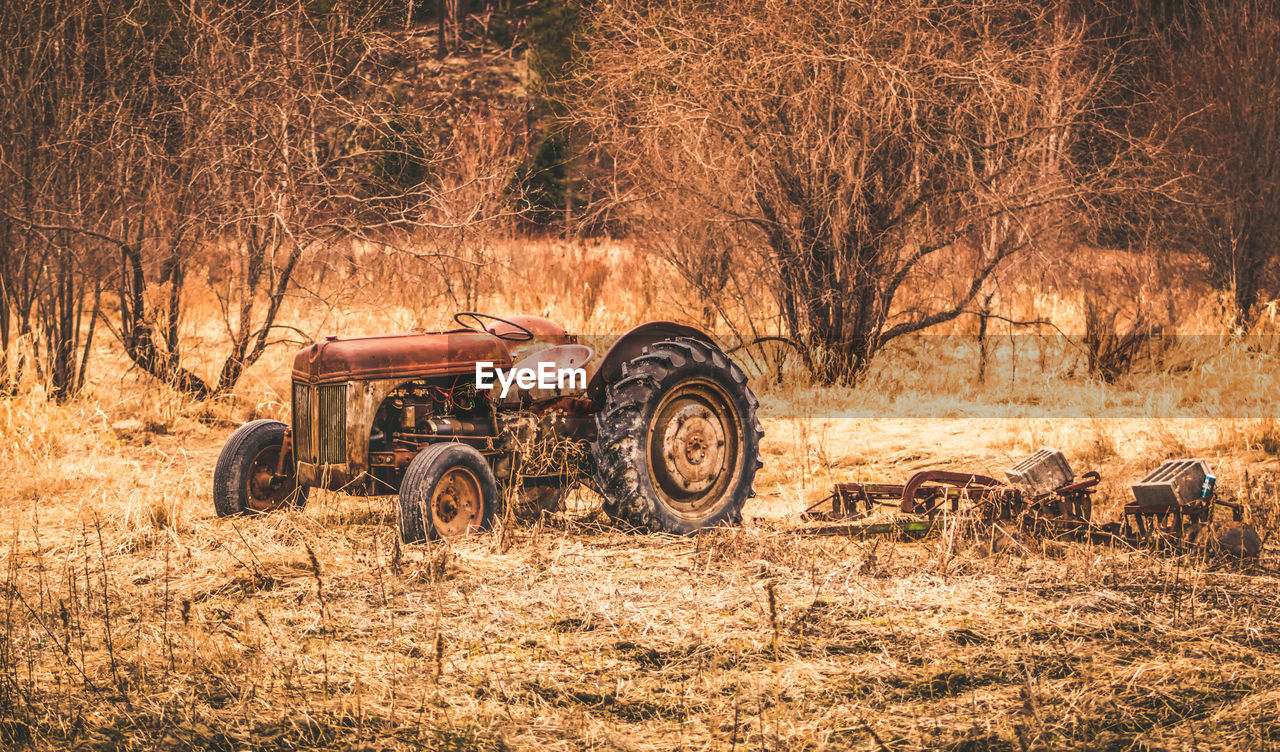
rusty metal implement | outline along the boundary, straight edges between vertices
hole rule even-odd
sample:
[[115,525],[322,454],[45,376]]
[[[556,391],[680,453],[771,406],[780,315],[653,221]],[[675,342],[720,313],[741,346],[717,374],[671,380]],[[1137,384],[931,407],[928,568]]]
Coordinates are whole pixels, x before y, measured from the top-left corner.
[[[1045,447],[1006,471],[1007,483],[976,473],[934,470],[915,473],[905,484],[849,483],[836,484],[831,493],[802,513],[804,522],[822,521],[842,524],[802,529],[806,534],[863,536],[884,534],[916,539],[940,530],[945,524],[965,527],[1011,521],[1025,531],[1107,543],[1143,544],[1179,548],[1191,543],[1215,543],[1219,551],[1240,557],[1257,556],[1262,542],[1254,529],[1242,523],[1243,505],[1215,497],[1216,479],[1205,459],[1168,459],[1131,487],[1134,499],[1123,507],[1123,521],[1097,525],[1092,520],[1093,496],[1102,478],[1095,470],[1076,477],[1062,452]],[[1231,523],[1216,531],[1212,541],[1204,536],[1217,506],[1231,511]],[[886,522],[860,523],[878,507],[894,507],[902,516]]]
[[1216,480],[1207,462],[1202,459],[1171,459],[1163,462],[1146,476],[1130,487],[1135,499],[1124,507],[1124,528],[1126,536],[1135,539],[1171,538],[1179,541],[1187,538],[1193,526],[1211,522],[1215,508],[1220,506],[1231,511],[1233,522],[1241,522],[1243,514],[1242,504],[1215,498]]
[[[1092,509],[1092,495],[1100,481],[1100,474],[1091,470],[1077,479],[1060,451],[1045,448],[1006,471],[1009,481],[1001,481],[983,474],[942,470],[916,472],[905,484],[857,483],[835,484],[831,494],[809,507],[802,515],[802,521],[846,522],[838,531],[853,535],[906,534],[913,536],[927,534],[937,528],[935,518],[939,512],[948,512],[970,521],[1016,521],[1056,532],[1070,532],[1089,528]],[[905,518],[875,524],[849,525],[868,516],[878,507],[895,507],[902,515],[923,516],[925,520]],[[837,528],[824,528],[813,532],[837,532]]]

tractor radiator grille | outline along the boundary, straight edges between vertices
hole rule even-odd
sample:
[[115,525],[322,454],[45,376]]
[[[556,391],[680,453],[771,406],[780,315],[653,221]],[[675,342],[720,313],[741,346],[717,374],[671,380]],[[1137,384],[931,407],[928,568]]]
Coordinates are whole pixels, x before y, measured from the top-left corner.
[[320,463],[342,463],[346,461],[345,440],[346,414],[345,385],[326,385],[318,387],[318,455]]
[[326,464],[346,462],[345,440],[346,428],[346,386],[341,384],[314,387],[295,383],[293,389],[294,446],[295,456],[299,461]]
[[294,456],[298,461],[309,462],[315,462],[312,434],[311,389],[305,384],[294,383],[293,388],[293,442]]

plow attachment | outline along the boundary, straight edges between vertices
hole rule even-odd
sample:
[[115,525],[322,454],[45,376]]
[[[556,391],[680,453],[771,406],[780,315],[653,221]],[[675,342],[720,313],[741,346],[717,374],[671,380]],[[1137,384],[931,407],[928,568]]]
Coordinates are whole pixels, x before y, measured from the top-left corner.
[[[1008,482],[980,474],[938,470],[918,472],[904,484],[856,483],[836,484],[831,494],[807,509],[801,520],[852,523],[867,517],[878,507],[895,507],[901,514],[923,516],[931,520],[941,511],[983,522],[1006,521],[1024,523],[1033,520],[1040,526],[1073,529],[1089,525],[1092,509],[1092,495],[1100,480],[1099,473],[1091,471],[1076,479],[1062,453],[1052,449],[1043,449],[1008,471]],[[852,534],[881,534],[887,525],[891,531],[916,530],[921,527],[907,519],[893,522],[845,528]]]
[[[1230,512],[1232,523],[1242,523],[1243,509],[1241,504],[1215,498],[1216,478],[1205,461],[1197,459],[1175,459],[1166,461],[1131,487],[1135,500],[1125,505],[1123,528],[1126,537],[1134,541],[1155,542],[1195,540],[1213,520],[1215,509],[1220,507]],[[1241,524],[1229,525],[1226,530],[1242,530],[1247,543],[1257,540],[1258,546],[1243,546],[1248,549],[1261,547],[1255,531]],[[1219,539],[1218,543],[1231,551],[1234,547]]]
[[[888,536],[920,538],[942,529],[945,524],[966,527],[1007,523],[1033,534],[1069,537],[1087,541],[1181,546],[1203,541],[1216,506],[1231,511],[1232,523],[1219,531],[1214,541],[1220,550],[1240,556],[1256,556],[1262,545],[1255,531],[1242,523],[1242,505],[1214,498],[1216,479],[1203,459],[1168,460],[1132,486],[1134,500],[1123,507],[1123,521],[1097,525],[1092,521],[1093,497],[1102,478],[1096,470],[1076,476],[1061,451],[1045,447],[1005,472],[1005,482],[982,474],[940,470],[920,471],[901,484],[851,482],[834,485],[831,493],[804,511],[802,521],[836,523],[802,530],[809,535]],[[862,522],[879,508],[891,509],[902,515],[885,522]]]

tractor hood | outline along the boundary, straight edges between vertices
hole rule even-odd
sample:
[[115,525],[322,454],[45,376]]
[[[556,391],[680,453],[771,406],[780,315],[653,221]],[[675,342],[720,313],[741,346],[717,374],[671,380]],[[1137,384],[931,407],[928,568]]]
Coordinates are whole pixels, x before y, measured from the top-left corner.
[[512,363],[511,354],[502,340],[486,332],[461,330],[452,332],[423,333],[419,332],[342,339],[331,337],[303,348],[296,355],[292,373],[295,380],[314,383],[367,379],[412,378],[474,372],[477,361],[490,361],[497,367],[509,367]]

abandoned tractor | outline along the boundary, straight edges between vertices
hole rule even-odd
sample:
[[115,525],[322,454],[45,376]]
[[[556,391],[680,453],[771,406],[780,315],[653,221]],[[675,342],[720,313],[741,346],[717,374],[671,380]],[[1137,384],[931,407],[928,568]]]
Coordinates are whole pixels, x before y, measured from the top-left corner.
[[701,331],[671,322],[646,323],[617,338],[602,356],[550,320],[531,316],[498,317],[467,312],[454,316],[460,329],[345,339],[331,337],[302,349],[293,361],[292,424],[260,419],[240,427],[224,445],[214,473],[214,502],[219,517],[304,505],[311,487],[364,495],[399,495],[399,531],[406,542],[460,537],[489,526],[503,503],[554,505],[567,488],[581,481],[599,491],[610,518],[642,530],[686,535],[710,526],[738,523],[759,465],[758,452],[762,432],[756,417],[757,402],[741,369]]

